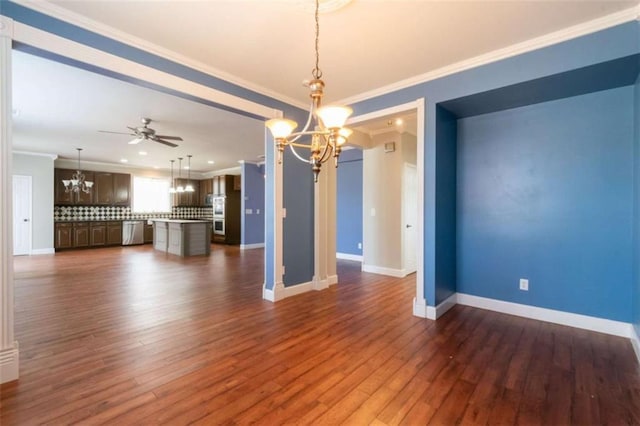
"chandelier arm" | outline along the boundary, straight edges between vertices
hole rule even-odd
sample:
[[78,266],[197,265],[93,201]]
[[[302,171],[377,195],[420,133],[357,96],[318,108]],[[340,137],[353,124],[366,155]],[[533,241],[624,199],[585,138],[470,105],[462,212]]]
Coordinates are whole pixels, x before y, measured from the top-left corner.
[[289,144],[290,149],[291,151],[299,160],[303,162],[310,163],[310,161],[309,160],[304,158],[298,154],[294,147],[294,145],[297,146],[302,146],[307,147],[306,145],[296,144]]
[[332,145],[329,141],[325,141],[325,144],[324,149],[320,157],[320,162],[323,163],[327,161],[331,154],[333,150],[333,146]]
[[312,119],[314,112],[314,105],[313,99],[311,102],[309,115],[308,116],[307,121],[301,131],[293,133],[294,137],[290,142],[294,142],[296,141],[307,132],[312,121]]

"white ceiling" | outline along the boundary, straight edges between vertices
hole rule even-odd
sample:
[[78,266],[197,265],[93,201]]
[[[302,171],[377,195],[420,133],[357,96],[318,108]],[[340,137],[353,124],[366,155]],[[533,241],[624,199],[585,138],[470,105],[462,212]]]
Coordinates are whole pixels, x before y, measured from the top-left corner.
[[[84,147],[83,159],[116,163],[125,156],[131,166],[168,168],[169,159],[193,154],[192,170],[205,172],[237,166],[237,160],[255,161],[263,151],[264,128],[262,122],[43,59],[16,52],[14,60],[14,108],[20,112],[14,119],[15,149],[51,153],[75,159],[75,147]],[[342,100],[518,43],[635,6],[639,1],[536,0],[532,1],[506,0],[502,1],[354,0],[343,8],[320,16],[320,64],[326,84],[327,101]],[[161,0],[93,1],[57,0],[52,2],[38,1],[33,6],[75,23],[173,58],[275,97],[306,106],[309,92],[300,83],[308,79],[314,64],[313,40],[314,32],[313,14],[305,6],[313,0]],[[149,142],[128,146],[129,136],[98,133],[97,130],[127,131],[126,126],[138,126],[141,116],[154,119],[152,126],[159,134],[178,135],[186,139],[175,149]],[[374,132],[388,125],[380,120],[364,131]],[[149,153],[145,158],[136,154],[143,149]],[[27,0],[15,0],[28,6]]]
[[[13,68],[14,150],[56,154],[64,158],[77,158],[76,148],[83,148],[81,160],[108,163],[119,163],[122,158],[128,159],[127,166],[169,169],[171,159],[193,155],[191,169],[197,172],[209,172],[238,166],[238,160],[258,162],[258,156],[264,154],[264,121],[249,118],[194,102],[28,54],[14,51]],[[139,127],[141,117],[149,117],[154,121],[149,125],[162,135],[178,135],[185,141],[175,141],[179,146],[175,148],[149,141],[129,146],[131,136],[97,132],[101,130],[127,132],[126,126]],[[148,152],[146,156],[139,155],[140,151]]]

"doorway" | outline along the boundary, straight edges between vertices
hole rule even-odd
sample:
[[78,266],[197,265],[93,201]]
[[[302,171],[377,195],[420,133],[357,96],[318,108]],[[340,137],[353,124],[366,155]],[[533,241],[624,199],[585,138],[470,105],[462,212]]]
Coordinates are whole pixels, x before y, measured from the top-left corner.
[[417,240],[415,231],[417,220],[417,173],[416,166],[405,162],[403,168],[402,191],[402,215],[404,220],[403,239],[403,256],[402,254],[403,269],[406,274],[410,274],[416,271],[417,266],[416,257],[416,250]]
[[32,231],[32,176],[13,175],[13,255],[31,255]]

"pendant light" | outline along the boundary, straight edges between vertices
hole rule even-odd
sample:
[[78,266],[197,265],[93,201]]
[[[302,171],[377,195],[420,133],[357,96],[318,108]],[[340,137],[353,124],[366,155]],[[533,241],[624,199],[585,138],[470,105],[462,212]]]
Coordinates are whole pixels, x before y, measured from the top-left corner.
[[173,165],[175,160],[170,160],[171,166],[171,177],[170,184],[169,193],[175,193],[176,191],[174,184]]
[[182,170],[181,162],[183,158],[181,157],[178,158],[179,162],[179,183],[176,188],[176,192],[178,193],[182,193],[185,192],[184,186],[182,185],[181,178],[181,168]]
[[187,184],[184,190],[186,191],[184,192],[194,192],[195,190],[193,186],[190,181],[190,171],[191,169],[190,162],[192,155],[187,155],[188,159],[188,175]]

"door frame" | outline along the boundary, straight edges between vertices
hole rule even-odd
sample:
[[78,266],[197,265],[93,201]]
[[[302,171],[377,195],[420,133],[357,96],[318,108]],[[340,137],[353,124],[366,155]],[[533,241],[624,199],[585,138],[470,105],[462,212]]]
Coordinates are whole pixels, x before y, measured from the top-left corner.
[[[12,185],[15,190],[15,184],[16,178],[20,179],[24,179],[28,182],[29,186],[28,209],[29,217],[29,221],[28,249],[26,255],[31,255],[33,250],[33,180],[32,176],[26,175],[21,175],[13,174],[12,177]],[[15,253],[16,233],[15,234],[16,224],[15,207],[17,203],[15,203],[17,194],[14,189],[12,193],[12,197],[14,214],[12,216],[14,236],[13,241],[13,253],[15,257]]]
[[[407,274],[413,273],[415,271],[407,269],[407,258],[410,254],[406,251],[406,240],[407,238],[406,227],[407,222],[406,219],[407,210],[405,194],[406,196],[406,169],[416,169],[416,187],[417,185],[417,163],[416,165],[405,162],[403,162],[402,176],[401,217],[402,215],[401,228],[401,242],[402,264],[402,270]],[[417,270],[418,259],[416,255],[415,265]],[[418,222],[417,211],[416,212],[416,222]],[[416,210],[417,208],[418,201],[416,197]]]
[[416,292],[413,301],[413,307],[412,311],[414,316],[425,318],[427,317],[427,308],[424,287],[424,166],[425,160],[424,156],[425,136],[425,98],[419,98],[414,101],[351,117],[346,124],[353,126],[358,123],[390,115],[416,110],[417,116],[417,159],[416,163],[417,175],[416,175],[418,191],[417,200],[418,207],[416,229],[418,235],[416,247]]

